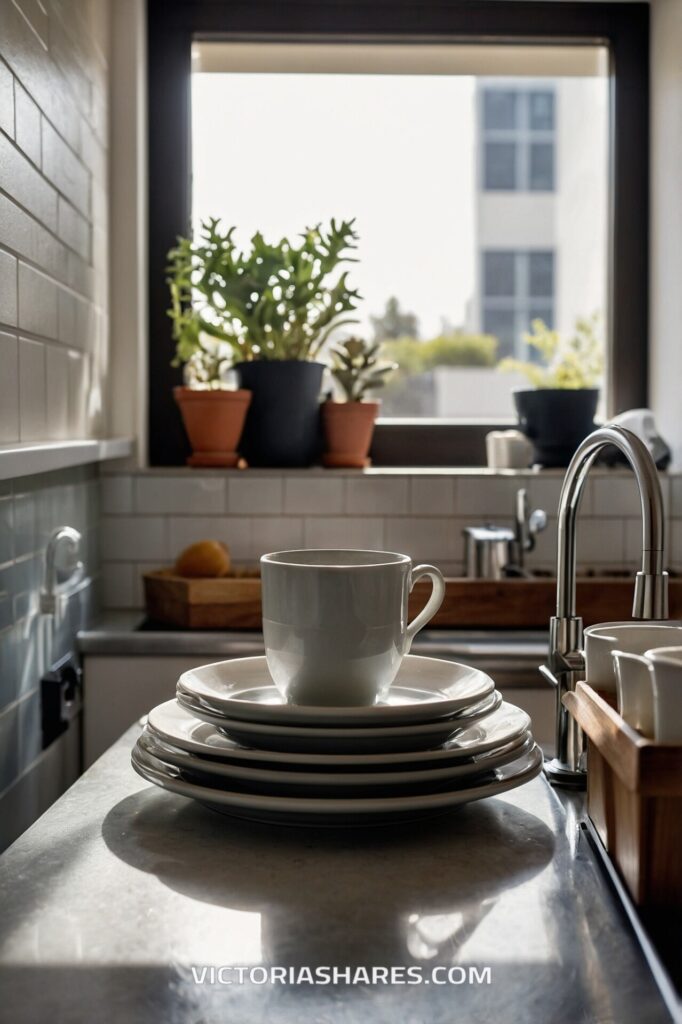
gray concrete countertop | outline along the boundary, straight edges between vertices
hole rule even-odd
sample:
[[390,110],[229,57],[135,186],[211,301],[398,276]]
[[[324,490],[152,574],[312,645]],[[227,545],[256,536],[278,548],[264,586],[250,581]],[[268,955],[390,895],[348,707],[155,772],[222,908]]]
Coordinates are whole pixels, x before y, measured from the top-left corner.
[[[637,946],[589,848],[576,829],[580,798],[560,799],[541,778],[516,791],[413,826],[348,831],[277,828],[229,819],[143,782],[130,768],[129,753],[138,727],[127,732],[0,860],[0,1021],[15,1024],[97,1022],[101,1024],[266,1024],[452,1024],[490,1024],[658,1024],[669,1019]],[[327,985],[263,983],[263,967],[285,968],[414,968],[428,984],[369,983]],[[203,968],[233,968],[197,984]],[[236,966],[255,968],[240,985]]]

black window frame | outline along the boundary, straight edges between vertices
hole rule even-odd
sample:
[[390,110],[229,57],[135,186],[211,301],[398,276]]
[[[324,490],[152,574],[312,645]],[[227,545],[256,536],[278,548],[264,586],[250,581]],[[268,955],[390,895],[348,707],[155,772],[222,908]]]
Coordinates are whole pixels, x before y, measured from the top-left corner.
[[[395,0],[223,0],[148,0],[148,37],[149,327],[148,458],[151,466],[184,465],[188,447],[171,389],[182,381],[180,371],[170,366],[172,347],[167,313],[166,254],[177,236],[189,232],[191,213],[191,149],[190,118],[191,44],[196,38],[268,41],[471,42],[494,42],[607,45],[609,49],[610,117],[609,305],[608,371],[609,415],[648,403],[649,145],[649,11],[647,3],[526,0],[441,0],[437,3]],[[378,421],[372,453],[375,465],[485,465],[485,433],[506,424],[418,419]]]

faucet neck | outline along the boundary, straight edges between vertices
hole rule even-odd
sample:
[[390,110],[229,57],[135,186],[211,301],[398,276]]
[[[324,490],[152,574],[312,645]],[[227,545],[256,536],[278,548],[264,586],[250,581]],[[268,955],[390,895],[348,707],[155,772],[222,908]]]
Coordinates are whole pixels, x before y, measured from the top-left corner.
[[[613,445],[623,453],[633,470],[639,491],[642,515],[642,567],[636,582],[633,609],[634,619],[667,618],[667,574],[663,572],[664,530],[663,502],[657,470],[649,452],[641,440],[631,432],[619,426],[610,425],[596,430],[583,441],[576,451],[567,470],[560,496],[558,522],[557,601],[556,619],[561,620],[576,620],[576,528],[577,514],[589,471],[599,453],[606,447]],[[565,627],[563,640],[567,642],[569,629]]]

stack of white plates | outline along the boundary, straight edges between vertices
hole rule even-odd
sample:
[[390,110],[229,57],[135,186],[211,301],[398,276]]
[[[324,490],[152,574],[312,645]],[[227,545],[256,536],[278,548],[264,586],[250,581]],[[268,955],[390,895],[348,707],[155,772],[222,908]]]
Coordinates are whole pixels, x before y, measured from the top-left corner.
[[532,739],[528,715],[502,699],[489,676],[469,666],[433,658],[406,656],[385,703],[364,707],[317,707],[286,704],[271,680],[264,657],[239,659],[203,666],[180,676],[176,699],[154,708],[132,754],[133,766],[144,778],[172,792],[190,797],[222,813],[261,821],[318,825],[373,825],[442,813],[455,806],[505,792],[533,779],[541,769],[543,755]]

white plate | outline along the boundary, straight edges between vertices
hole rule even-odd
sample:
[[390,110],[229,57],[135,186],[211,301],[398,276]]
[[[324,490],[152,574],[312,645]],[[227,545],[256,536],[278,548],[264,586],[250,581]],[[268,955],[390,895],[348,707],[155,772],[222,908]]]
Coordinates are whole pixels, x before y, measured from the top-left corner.
[[407,655],[404,659],[385,702],[379,705],[344,707],[321,707],[287,704],[271,680],[265,656],[230,660],[202,666],[182,673],[178,685],[180,690],[203,703],[209,710],[230,718],[270,724],[303,725],[371,726],[396,725],[432,720],[454,714],[482,700],[494,690],[494,682],[488,675],[470,666],[435,658]]
[[158,739],[147,729],[139,737],[138,746],[142,751],[169,765],[182,769],[183,777],[194,783],[229,788],[230,784],[263,792],[288,791],[293,795],[312,795],[312,791],[320,790],[322,795],[341,794],[351,796],[366,795],[371,790],[391,788],[397,790],[418,787],[434,787],[443,784],[457,784],[457,781],[484,774],[515,760],[532,747],[533,741],[530,733],[525,733],[518,739],[497,750],[476,757],[466,762],[443,767],[398,771],[346,772],[301,771],[254,767],[215,761],[184,752]]
[[134,769],[145,779],[169,791],[198,801],[216,811],[234,816],[271,823],[336,826],[364,826],[390,823],[443,813],[456,806],[500,794],[524,784],[537,776],[542,768],[543,754],[536,744],[529,752],[510,764],[496,770],[493,778],[482,784],[450,791],[417,795],[375,798],[335,799],[275,796],[231,791],[193,784],[180,778],[180,770],[170,767],[135,748],[131,758]]
[[399,770],[418,766],[439,767],[459,762],[506,745],[520,738],[531,726],[530,718],[524,711],[504,701],[499,709],[477,723],[468,726],[439,748],[428,751],[374,754],[294,753],[244,748],[212,725],[200,720],[180,707],[175,700],[170,700],[151,710],[148,716],[148,727],[152,733],[179,749],[205,757],[246,764],[283,766],[308,769],[315,767],[325,771],[358,769],[367,772],[391,767]]
[[243,745],[262,749],[295,752],[374,753],[429,749],[442,744],[457,731],[486,716],[500,706],[502,699],[498,691],[494,691],[480,703],[450,718],[412,726],[388,726],[377,728],[361,727],[289,726],[271,725],[230,719],[208,711],[195,700],[180,691],[177,696],[178,703],[196,717],[215,725],[232,738]]

